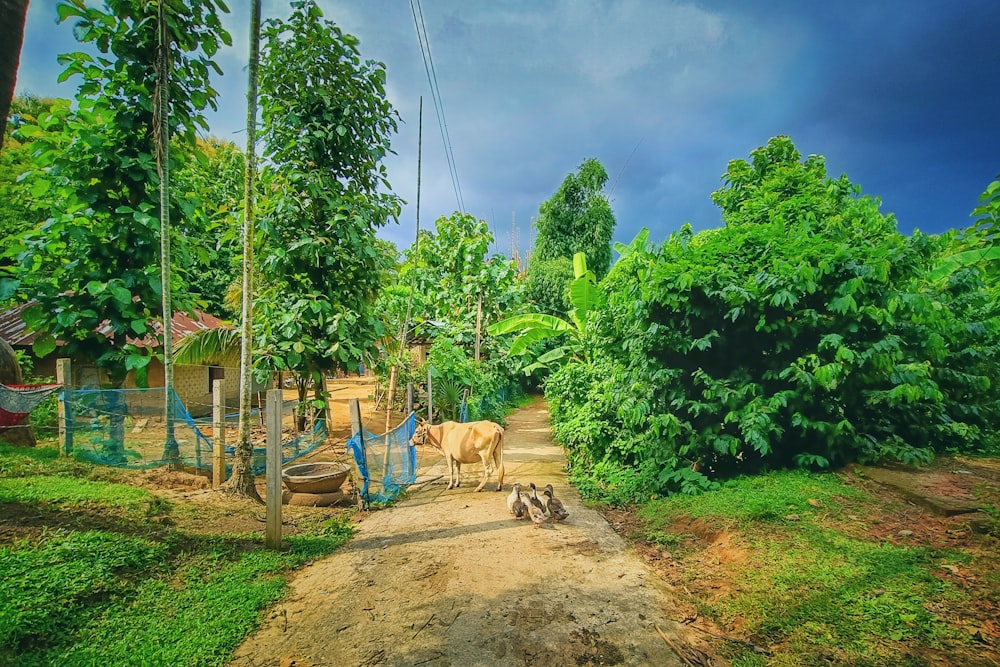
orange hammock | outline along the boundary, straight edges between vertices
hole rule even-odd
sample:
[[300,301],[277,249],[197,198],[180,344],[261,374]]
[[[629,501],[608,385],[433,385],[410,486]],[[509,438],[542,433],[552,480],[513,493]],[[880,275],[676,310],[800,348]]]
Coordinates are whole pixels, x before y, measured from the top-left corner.
[[47,397],[62,387],[62,384],[41,384],[25,385],[21,384],[7,385],[0,384],[0,428],[17,425],[37,406]]

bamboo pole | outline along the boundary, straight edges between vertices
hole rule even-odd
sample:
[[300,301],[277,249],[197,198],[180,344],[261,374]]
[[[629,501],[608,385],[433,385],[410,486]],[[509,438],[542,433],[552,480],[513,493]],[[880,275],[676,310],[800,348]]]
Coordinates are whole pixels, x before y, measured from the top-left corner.
[[433,411],[432,388],[432,375],[430,366],[428,366],[427,377],[427,420],[429,424],[433,424]]

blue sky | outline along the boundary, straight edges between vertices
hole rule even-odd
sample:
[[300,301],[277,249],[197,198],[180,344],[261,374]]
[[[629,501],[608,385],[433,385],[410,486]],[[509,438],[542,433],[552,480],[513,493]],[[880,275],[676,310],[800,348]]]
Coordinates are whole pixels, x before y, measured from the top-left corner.
[[[506,2],[423,0],[422,7],[466,210],[494,225],[499,252],[510,252],[512,220],[520,248],[528,246],[531,220],[568,174],[589,156],[601,160],[610,176],[612,206],[618,219],[615,239],[627,242],[644,225],[658,242],[687,221],[699,230],[720,225],[719,211],[710,200],[730,160],[743,158],[774,135],[789,134],[802,154],[824,154],[832,177],[844,173],[897,218],[901,231],[937,232],[967,225],[978,196],[1000,171],[1000,3],[995,0],[907,0],[812,2],[721,0],[682,3],[663,0],[511,0]],[[458,209],[408,0],[319,0],[327,17],[360,39],[362,55],[386,63],[389,97],[403,118],[388,165],[392,186],[407,201],[400,222],[381,233],[401,247],[412,243],[415,219],[419,97],[424,96],[421,226]],[[77,49],[69,24],[56,25],[54,0],[34,0],[30,5],[18,83],[19,92],[72,97],[75,83],[56,85],[58,53]],[[225,19],[235,44],[220,53],[219,111],[209,116],[213,135],[244,144],[248,2],[229,0],[233,13]],[[264,16],[288,16],[288,2],[264,0]]]

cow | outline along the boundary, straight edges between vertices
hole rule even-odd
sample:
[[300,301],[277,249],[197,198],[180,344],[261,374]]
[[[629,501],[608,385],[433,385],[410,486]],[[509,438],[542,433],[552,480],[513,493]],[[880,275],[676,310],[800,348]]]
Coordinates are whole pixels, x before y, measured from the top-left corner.
[[475,491],[479,492],[484,488],[495,464],[498,474],[497,492],[502,490],[505,471],[503,460],[503,439],[504,429],[496,423],[489,421],[482,421],[467,423],[447,422],[437,425],[432,425],[423,420],[417,426],[410,442],[415,445],[429,445],[441,451],[447,462],[449,469],[449,489],[457,488],[460,483],[461,463],[483,462],[484,468],[483,479]]

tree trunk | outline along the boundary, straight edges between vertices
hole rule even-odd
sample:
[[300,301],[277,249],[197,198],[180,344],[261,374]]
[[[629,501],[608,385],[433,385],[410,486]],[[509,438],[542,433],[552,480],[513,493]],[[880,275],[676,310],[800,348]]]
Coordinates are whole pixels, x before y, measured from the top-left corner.
[[240,410],[238,436],[235,448],[234,463],[231,477],[222,488],[227,492],[263,503],[255,484],[252,466],[253,460],[253,448],[250,436],[252,365],[251,350],[253,333],[252,324],[252,286],[253,244],[255,228],[254,211],[254,194],[256,170],[255,152],[261,5],[261,0],[253,0],[251,8],[248,103],[247,122],[247,142],[245,172],[244,213],[242,240],[243,252],[240,392]]
[[6,122],[16,84],[16,77],[18,69],[28,6],[28,0],[0,0],[0,35],[4,35],[0,42],[0,150],[6,129]]
[[165,440],[162,458],[173,470],[181,470],[183,466],[180,457],[179,444],[175,436],[175,407],[172,338],[171,254],[170,245],[169,197],[170,178],[169,173],[169,108],[170,66],[169,59],[170,41],[165,2],[159,2],[158,7],[158,30],[159,36],[155,70],[157,75],[153,125],[156,148],[157,169],[160,181],[159,190],[162,326],[162,344],[164,375]]

